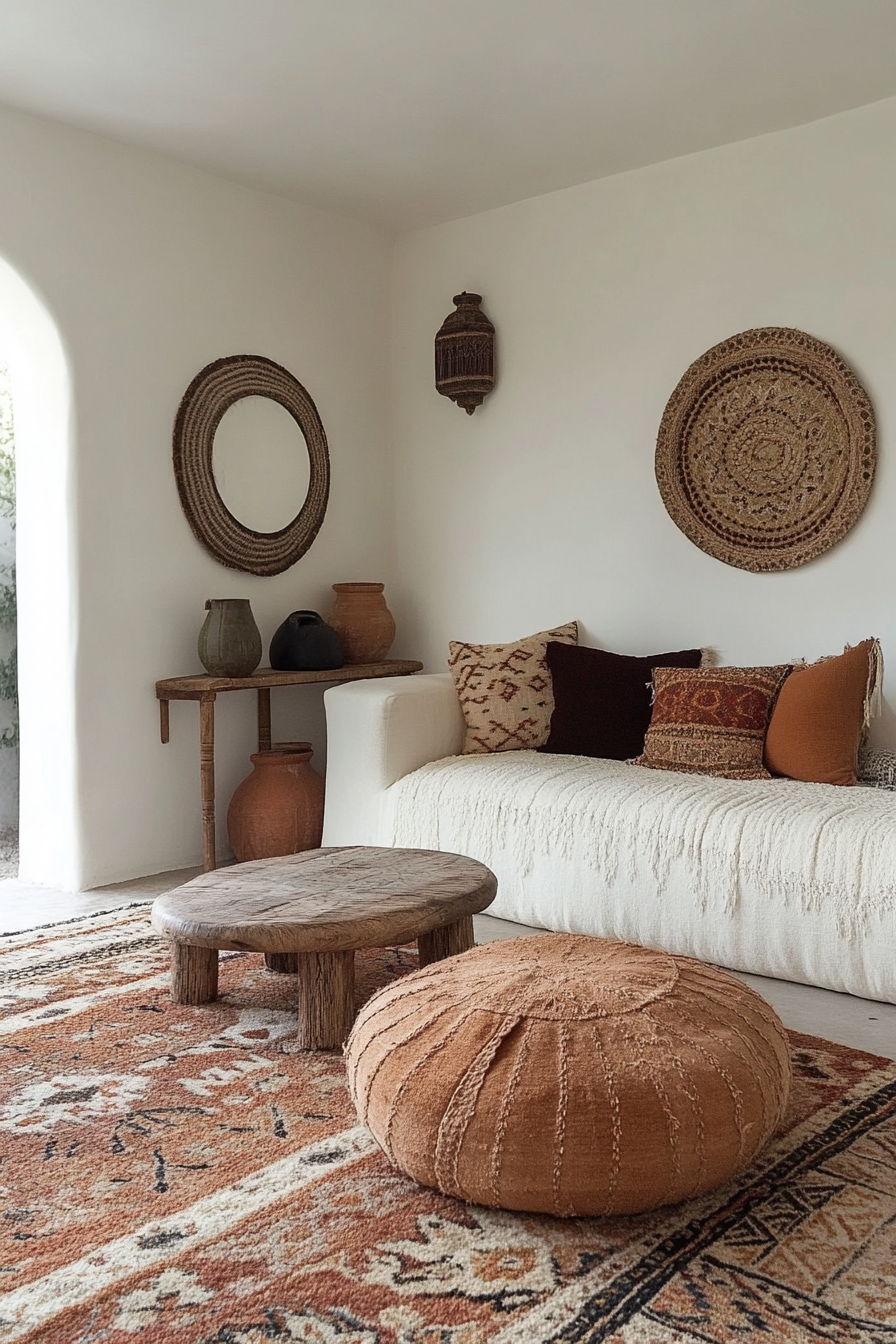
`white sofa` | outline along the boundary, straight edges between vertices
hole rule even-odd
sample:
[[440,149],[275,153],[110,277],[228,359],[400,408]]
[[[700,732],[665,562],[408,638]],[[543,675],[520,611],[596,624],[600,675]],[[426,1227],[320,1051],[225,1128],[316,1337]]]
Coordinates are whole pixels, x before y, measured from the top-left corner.
[[772,780],[742,782],[640,769],[621,762],[529,752],[460,756],[464,722],[450,674],[347,683],[327,691],[328,757],[324,844],[401,845],[466,853],[486,863],[499,877],[498,893],[489,914],[537,927],[631,940],[732,968],[896,1003],[896,792]]

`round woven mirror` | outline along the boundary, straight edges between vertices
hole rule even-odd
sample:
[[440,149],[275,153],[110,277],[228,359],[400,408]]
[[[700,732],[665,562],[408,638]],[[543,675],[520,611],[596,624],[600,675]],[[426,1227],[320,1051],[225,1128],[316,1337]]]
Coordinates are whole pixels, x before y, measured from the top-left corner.
[[757,573],[794,569],[824,553],[844,537],[861,516],[869,496],[876,462],[875,417],[869,398],[855,374],[830,346],[794,328],[768,328],[745,331],[711,348],[688,368],[666,405],[657,440],[656,477],[667,512],[689,539],[706,553],[731,565]]
[[[257,575],[273,575],[285,571],[305,553],[315,539],[325,515],[329,491],[329,456],[325,432],[314,402],[304,387],[285,368],[262,356],[238,355],[220,359],[204,367],[188,386],[176,415],[173,438],[174,469],[181,505],[196,539],[223,565]],[[238,519],[225,503],[216,482],[213,460],[216,431],[227,410],[243,399],[261,397],[277,402],[295,421],[306,444],[308,457],[307,493],[286,525],[272,532],[259,532]]]

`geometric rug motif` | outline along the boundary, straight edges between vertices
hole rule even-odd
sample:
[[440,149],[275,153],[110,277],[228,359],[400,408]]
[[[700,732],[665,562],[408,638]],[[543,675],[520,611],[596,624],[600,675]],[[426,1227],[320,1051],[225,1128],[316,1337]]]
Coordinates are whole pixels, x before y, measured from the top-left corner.
[[[788,1114],[750,1170],[710,1196],[638,1217],[568,1220],[481,1208],[425,1190],[394,1170],[355,1117],[338,1053],[297,1051],[291,978],[267,973],[257,954],[222,953],[219,1001],[198,1009],[171,1004],[168,994],[168,958],[144,904],[0,940],[0,1194],[0,1339],[48,1344],[291,1344],[527,1344],[607,1341],[613,1344],[896,1344],[896,1063],[792,1033],[795,1081]],[[412,949],[357,953],[357,999],[417,965]]]

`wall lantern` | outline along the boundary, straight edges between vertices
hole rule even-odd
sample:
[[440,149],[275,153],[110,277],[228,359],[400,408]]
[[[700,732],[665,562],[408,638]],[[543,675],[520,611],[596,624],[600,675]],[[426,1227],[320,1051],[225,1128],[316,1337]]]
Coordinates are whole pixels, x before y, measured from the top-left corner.
[[471,415],[495,385],[494,350],[495,327],[480,308],[481,295],[464,292],[452,298],[457,310],[446,318],[435,338],[435,384],[437,392],[450,398]]

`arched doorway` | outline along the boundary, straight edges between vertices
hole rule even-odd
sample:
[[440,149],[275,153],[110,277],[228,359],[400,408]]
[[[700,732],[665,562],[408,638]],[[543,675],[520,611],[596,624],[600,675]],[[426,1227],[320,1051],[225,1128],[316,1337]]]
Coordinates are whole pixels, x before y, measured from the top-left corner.
[[8,367],[15,417],[17,484],[18,652],[20,747],[20,879],[70,890],[77,887],[81,852],[80,820],[77,799],[75,706],[77,625],[75,554],[73,545],[75,496],[71,459],[72,437],[68,364],[57,325],[34,289],[9,262],[0,257],[0,356]]
[[18,746],[19,730],[17,702],[16,637],[15,524],[15,463],[14,418],[9,372],[0,349],[0,877],[16,876],[18,869]]

